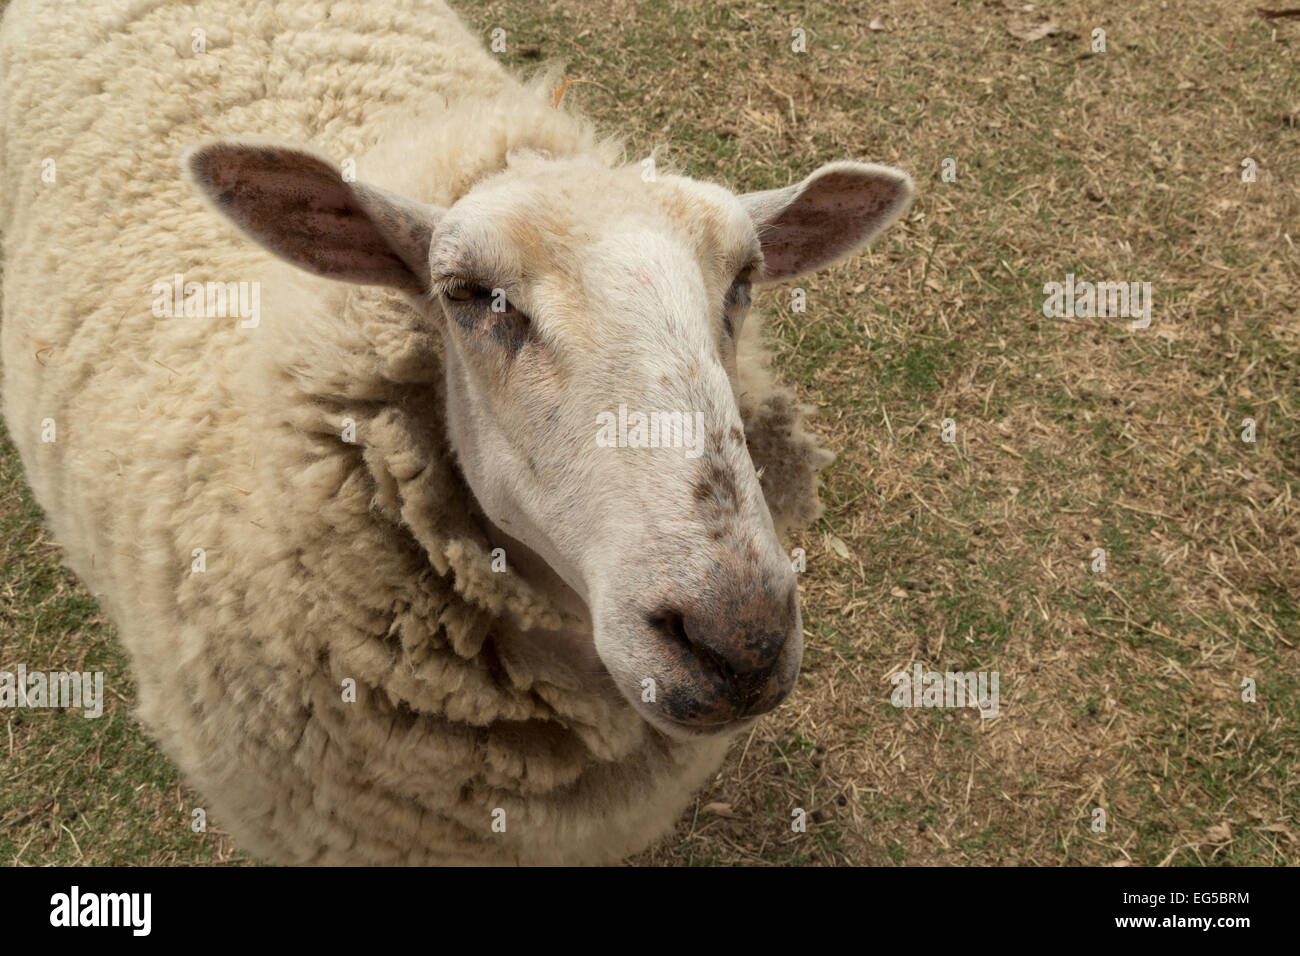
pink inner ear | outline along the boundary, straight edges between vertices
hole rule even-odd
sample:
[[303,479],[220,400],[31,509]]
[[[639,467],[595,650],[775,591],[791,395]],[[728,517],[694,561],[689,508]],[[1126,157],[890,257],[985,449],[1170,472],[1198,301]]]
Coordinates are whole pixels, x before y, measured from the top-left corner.
[[896,178],[851,171],[833,170],[813,179],[789,205],[760,231],[767,274],[775,277],[795,275],[811,271],[831,263],[861,245],[881,227],[901,197],[902,183]]
[[[197,180],[235,224],[275,254],[313,273],[336,279],[420,290],[423,285],[380,230],[356,192],[330,165],[312,155],[290,149],[220,144],[198,154],[192,163]],[[403,235],[419,233],[414,224],[401,223]],[[382,211],[395,220],[402,218],[400,212]]]

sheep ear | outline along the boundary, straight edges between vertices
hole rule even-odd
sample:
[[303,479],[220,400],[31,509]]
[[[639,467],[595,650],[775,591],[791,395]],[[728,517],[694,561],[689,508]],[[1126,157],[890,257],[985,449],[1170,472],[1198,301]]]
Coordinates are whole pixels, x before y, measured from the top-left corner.
[[822,167],[800,183],[780,189],[745,194],[738,197],[756,226],[764,257],[763,281],[776,281],[821,269],[860,249],[895,222],[909,206],[914,191],[911,178],[896,168],[852,162],[835,162]]
[[428,256],[431,236],[443,210],[358,182],[346,182],[333,163],[302,148],[235,141],[222,141],[194,147],[185,154],[181,163],[193,186],[242,231],[278,256],[314,274],[350,282],[395,287],[414,294],[426,293],[430,282]]

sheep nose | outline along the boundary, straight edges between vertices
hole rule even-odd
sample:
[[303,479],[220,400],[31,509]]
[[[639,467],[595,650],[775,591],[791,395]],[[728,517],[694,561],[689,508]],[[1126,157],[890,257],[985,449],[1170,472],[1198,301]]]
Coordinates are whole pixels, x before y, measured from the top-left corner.
[[801,626],[794,585],[785,581],[775,586],[762,582],[718,581],[715,577],[683,600],[651,616],[650,622],[666,642],[678,649],[682,680],[670,695],[669,708],[672,718],[683,723],[705,725],[732,721],[766,712],[776,706],[792,688],[798,668],[801,645]]

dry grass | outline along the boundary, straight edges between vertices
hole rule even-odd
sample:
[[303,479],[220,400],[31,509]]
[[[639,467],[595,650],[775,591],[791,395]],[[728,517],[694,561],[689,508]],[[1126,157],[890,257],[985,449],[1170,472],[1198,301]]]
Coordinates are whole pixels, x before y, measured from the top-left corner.
[[[476,28],[506,27],[512,49],[567,59],[569,76],[595,81],[566,92],[606,125],[629,133],[635,156],[663,149],[685,171],[752,190],[788,183],[827,159],[854,156],[900,165],[915,174],[920,196],[908,218],[868,255],[805,282],[809,311],[791,315],[787,286],[759,298],[778,340],[781,366],[823,410],[819,426],[840,458],[826,475],[827,518],[797,543],[808,551],[802,590],[809,651],[796,695],[741,743],[674,834],[639,863],[1014,864],[1294,864],[1300,860],[1300,640],[1296,303],[1300,301],[1295,229],[1300,220],[1300,23],[1266,21],[1210,2],[1055,5],[1028,12],[1018,3],[944,1],[816,4],[794,15],[763,2],[658,3],[571,0],[546,14],[519,0],[463,8]],[[196,802],[130,720],[124,698],[99,722],[53,713],[6,713],[9,768],[0,787],[0,858],[8,862],[205,862],[231,859],[228,840],[189,832],[187,808]],[[128,686],[109,629],[43,537],[9,446],[0,447],[0,657],[109,670],[114,687]],[[1084,279],[1151,282],[1156,310],[1149,330],[1131,330],[1123,319],[1044,319],[1042,285],[1071,273]],[[889,674],[916,661],[931,669],[999,672],[1001,714],[891,707]],[[1012,20],[1046,21],[1062,32],[1029,42],[1007,31]],[[791,53],[791,28],[807,30],[808,53]],[[1242,158],[1258,161],[1258,182],[1241,182]],[[1107,52],[1088,52],[1095,27],[1107,30]],[[809,812],[808,833],[791,831],[792,809]],[[1256,443],[1239,439],[1244,417],[1258,421]],[[1108,551],[1105,573],[1089,570],[1095,547]],[[1258,702],[1241,701],[1245,677],[1258,682]],[[942,419],[956,421],[957,442],[940,441]],[[1109,816],[1105,834],[1089,827],[1095,807]],[[939,177],[947,157],[956,159],[956,182]]]

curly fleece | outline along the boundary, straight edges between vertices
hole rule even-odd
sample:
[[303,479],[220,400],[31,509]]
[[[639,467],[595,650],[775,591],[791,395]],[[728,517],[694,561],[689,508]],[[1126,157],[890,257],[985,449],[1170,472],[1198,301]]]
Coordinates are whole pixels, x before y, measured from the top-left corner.
[[[605,862],[639,850],[669,829],[724,753],[727,740],[672,741],[641,720],[610,684],[548,660],[523,659],[495,636],[506,620],[521,628],[561,624],[560,611],[511,572],[496,574],[442,426],[441,333],[396,293],[329,282],[287,269],[215,218],[183,182],[177,159],[188,146],[213,137],[255,135],[303,143],[338,159],[355,158],[361,178],[426,202],[449,205],[522,149],[621,161],[584,121],[552,106],[548,87],[520,85],[438,1],[206,0],[14,0],[0,28],[0,222],[5,260],[2,344],[4,414],[35,494],[70,565],[98,598],[130,654],[143,722],[243,849],[279,863]],[[816,471],[830,459],[802,427],[805,410],[771,378],[751,321],[743,343],[739,397],[748,439],[778,531],[804,526],[819,515]],[[152,287],[178,273],[188,281],[260,282],[262,324],[241,329],[238,319],[156,318]],[[344,702],[344,680],[356,681],[356,702]],[[495,810],[504,810],[505,833],[492,829]],[[351,418],[356,442],[340,438]]]

